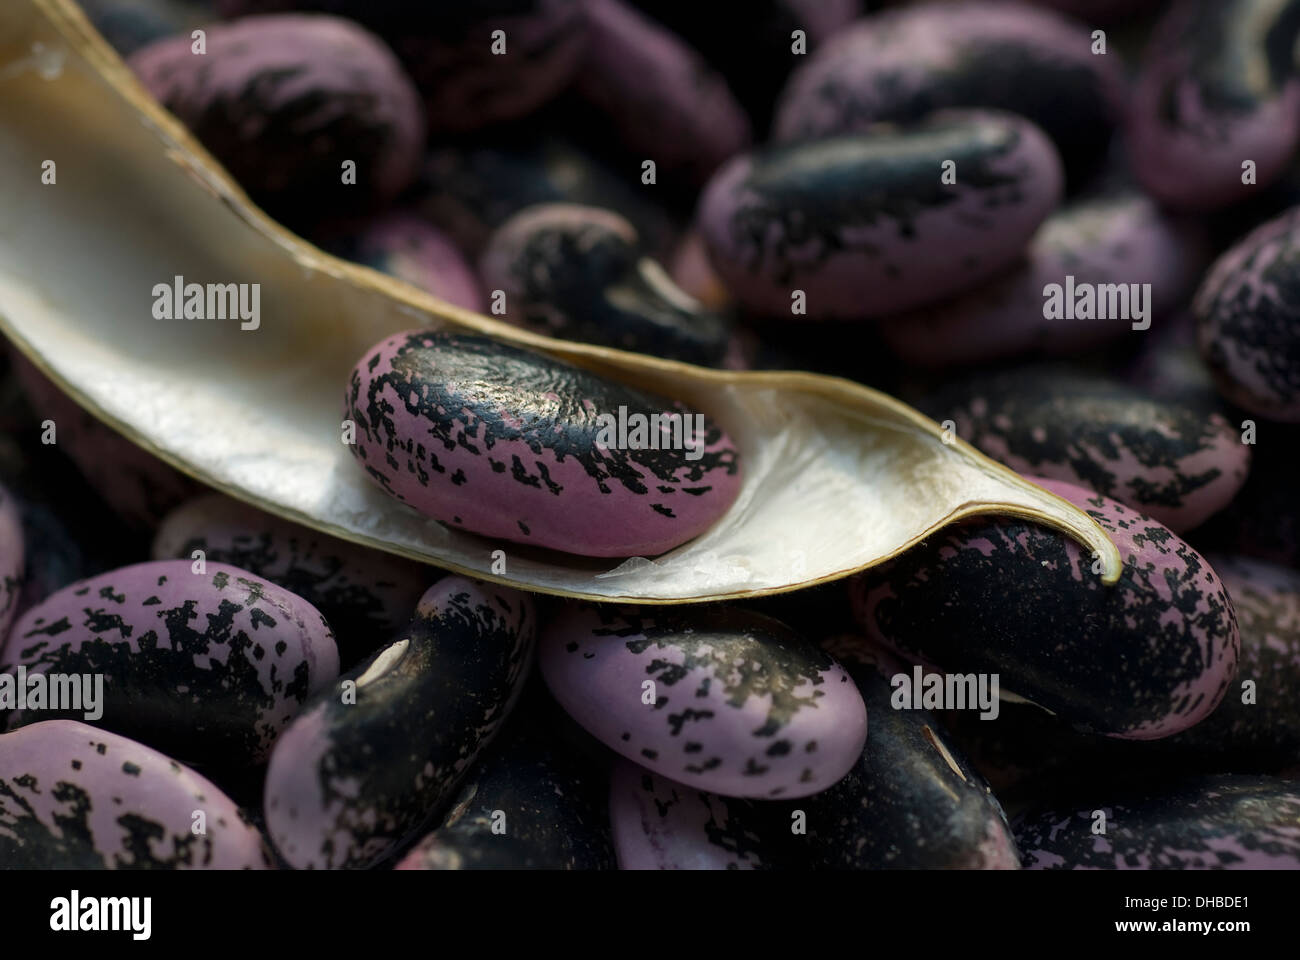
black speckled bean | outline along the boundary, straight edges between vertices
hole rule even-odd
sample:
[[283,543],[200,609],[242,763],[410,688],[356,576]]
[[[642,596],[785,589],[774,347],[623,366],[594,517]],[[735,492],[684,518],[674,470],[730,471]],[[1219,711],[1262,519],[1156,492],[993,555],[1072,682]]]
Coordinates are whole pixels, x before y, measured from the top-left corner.
[[[739,452],[723,429],[677,402],[632,389],[562,361],[482,336],[414,331],[393,335],[369,351],[355,367],[345,395],[345,416],[358,425],[352,452],[369,477],[389,494],[443,523],[479,534],[589,556],[657,556],[699,535],[725,513],[740,492],[741,470]],[[643,424],[639,440],[628,428],[624,439],[610,425],[627,424],[634,414]],[[665,424],[668,430],[649,438],[645,424]],[[675,417],[675,438],[665,414]]]
[[[1300,764],[1300,573],[1245,558],[1209,554],[1207,558],[1222,581],[1232,601],[1241,633],[1241,652],[1236,679],[1221,704],[1205,720],[1186,731],[1158,744],[1163,748],[1196,757],[1198,761],[1245,772],[1252,767],[1262,771]],[[1244,685],[1248,680],[1253,686],[1248,696]]]
[[[587,45],[587,25],[582,0],[480,0],[453,3],[418,0],[218,0],[227,16],[295,9],[331,13],[357,21],[374,30],[391,45],[414,80],[424,101],[430,131],[440,135],[466,132],[520,118],[556,95],[570,82]],[[505,53],[496,53],[492,48],[496,29],[505,32]]]
[[320,534],[217,493],[193,499],[170,513],[160,525],[152,547],[154,559],[190,559],[195,551],[202,551],[206,560],[235,566],[287,589],[319,609],[334,630],[341,667],[348,669],[389,641],[393,632],[406,626],[422,593],[443,574],[440,570]]
[[844,671],[830,656],[778,621],[740,608],[704,607],[681,613],[575,605],[548,624],[540,643],[539,664],[549,689],[564,709],[591,734],[622,755],[689,786],[731,796],[763,798],[808,796],[834,783],[850,769],[866,738],[867,716],[861,697]]
[[1279,421],[1300,422],[1300,206],[1259,227],[1224,254],[1209,271],[1195,299],[1199,346],[1224,396],[1249,411]]
[[529,718],[517,715],[514,724],[468,777],[450,815],[441,826],[418,843],[399,863],[395,869],[459,870],[464,869],[614,869],[615,863],[605,802],[605,771],[582,764],[521,723]]
[[747,146],[750,140],[749,119],[720,75],[679,37],[620,0],[584,0],[583,6],[589,29],[589,42],[574,81],[574,91],[599,114],[597,122],[615,134],[638,161],[651,158],[665,174],[678,173],[691,182],[702,182],[723,161]]
[[610,785],[610,815],[619,869],[632,870],[775,869],[784,862],[781,835],[770,830],[770,810],[761,802],[703,792],[661,776],[622,759],[616,763]]
[[[1271,778],[1224,775],[1189,780],[1167,787],[1125,791],[1111,798],[1059,810],[1032,814],[1017,820],[1015,833],[1028,869],[1300,869],[1300,784]],[[1101,822],[1095,811],[1105,815],[1105,833],[1094,832],[1094,825]]]
[[486,288],[506,293],[504,319],[549,336],[582,341],[704,365],[740,366],[743,360],[729,323],[686,295],[644,251],[634,227],[620,215],[599,208],[560,204],[531,206],[510,219],[494,233],[481,259],[480,272]]
[[[783,805],[788,813],[776,824],[789,833],[792,849],[817,867],[836,869],[1016,869],[1018,856],[1004,812],[985,781],[966,760],[930,711],[895,709],[890,677],[910,671],[901,663],[869,646],[863,638],[840,636],[824,644],[846,667],[862,694],[871,720],[866,745],[851,772],[830,789],[802,801]],[[806,813],[807,835],[792,834],[790,812],[797,808]]]
[[[1254,191],[1283,174],[1300,140],[1300,81],[1294,70],[1294,48],[1300,33],[1300,4],[1294,0],[1179,0],[1172,2],[1151,35],[1129,111],[1128,148],[1134,172],[1148,194],[1170,207],[1202,210],[1219,208],[1248,198]],[[1255,163],[1255,183],[1244,183],[1243,161]]]
[[1205,559],[1166,528],[1112,500],[1062,482],[1028,478],[1088,512],[1114,540],[1125,563],[1118,585],[1102,585],[1098,567],[1072,539],[1034,524],[1012,519],[974,520],[953,526],[887,565],[850,581],[855,615],[870,638],[886,644],[910,660],[959,673],[998,673],[1001,690],[1026,698],[1081,730],[1129,739],[1155,739],[1173,735],[1206,718],[1224,696],[1236,673],[1240,637],[1229,596]]
[[[101,716],[87,720],[195,763],[230,769],[264,762],[275,739],[303,704],[338,676],[338,654],[331,631],[319,611],[301,598],[238,568],[214,562],[197,574],[188,559],[136,564],[69,585],[22,614],[0,653],[0,675],[24,667],[28,674],[102,676]],[[0,699],[9,728],[53,718],[82,719],[90,707],[84,702],[72,709],[56,709],[53,702],[20,710]]]
[[[945,110],[902,130],[887,125],[868,133],[771,146],[734,158],[716,173],[699,200],[699,226],[715,267],[738,303],[762,315],[791,317],[796,289],[806,294],[805,315],[817,319],[854,319],[887,315],[938,301],[976,285],[1012,264],[1061,197],[1061,163],[1050,141],[1033,125],[1014,114]],[[944,183],[944,163],[954,163],[955,178]]]
[[488,745],[512,708],[531,663],[535,626],[532,600],[525,594],[449,576],[425,593],[404,638],[379,653],[316,697],[284,733],[271,757],[265,785],[264,810],[270,837],[285,860],[297,868],[360,868],[370,866],[426,830],[482,749]]
[[[264,869],[272,864],[260,834],[246,822],[238,807],[211,782],[161,753],[123,737],[68,720],[48,720],[0,736],[0,868],[89,869]],[[197,830],[199,812],[203,815],[203,832]]]
[[1118,51],[1095,55],[1090,31],[1079,22],[1014,2],[930,2],[868,16],[837,34],[793,73],[779,103],[773,132],[778,140],[804,139],[858,131],[873,123],[912,121],[934,110],[952,107],[994,108],[1020,114],[1041,127],[1057,144],[1074,184],[1082,183],[1103,162],[1114,126],[1122,114],[1126,83]]
[[636,228],[651,256],[667,256],[676,232],[666,213],[622,177],[570,142],[554,137],[545,137],[525,145],[434,148],[429,153],[424,166],[415,203],[420,214],[446,232],[466,254],[477,259],[492,232],[517,212],[533,204],[569,203],[601,207],[626,217]]
[[[206,28],[206,54],[195,56],[189,34],[166,38],[133,53],[129,63],[145,87],[192,131],[259,203],[279,218],[309,221],[325,210],[334,215],[389,201],[410,184],[418,173],[425,130],[417,93],[388,46],[353,22],[335,17],[293,14],[247,18]],[[345,183],[341,171],[346,160],[357,166],[353,184]]]
[[958,436],[1015,470],[1081,485],[1130,506],[1179,533],[1196,527],[1231,501],[1246,480],[1252,447],[1242,443],[1240,431],[1220,414],[1172,402],[1154,400],[1114,380],[1052,365],[1015,368],[1007,372],[971,378],[942,390],[923,405],[936,420],[953,420]]
[[[1081,196],[1052,213],[1035,233],[1021,261],[993,279],[949,301],[882,321],[881,332],[896,355],[909,362],[935,367],[972,365],[1021,354],[1075,356],[1082,350],[1132,337],[1147,341],[1158,335],[1169,312],[1184,303],[1198,282],[1210,254],[1202,231],[1196,224],[1168,215],[1151,199],[1133,190],[1107,190]],[[1091,288],[1099,300],[1088,318],[1083,310],[1049,318],[1045,293],[1052,284],[1065,291],[1071,282],[1079,290]],[[1129,296],[1131,289],[1130,284],[1150,284],[1145,319],[1152,329],[1134,332],[1133,323],[1138,320]],[[1111,309],[1108,288],[1123,292],[1128,308]]]

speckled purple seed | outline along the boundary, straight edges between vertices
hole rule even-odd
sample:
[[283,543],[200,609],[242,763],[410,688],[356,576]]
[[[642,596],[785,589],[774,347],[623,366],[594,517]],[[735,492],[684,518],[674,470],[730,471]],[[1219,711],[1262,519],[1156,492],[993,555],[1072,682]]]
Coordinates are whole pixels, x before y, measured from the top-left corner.
[[[1181,209],[1212,210],[1243,200],[1283,174],[1300,141],[1300,81],[1292,70],[1293,48],[1300,33],[1300,4],[1290,0],[1180,0],[1170,5],[1151,34],[1129,111],[1127,135],[1131,167],[1145,191],[1163,204]],[[1253,177],[1247,182],[1244,162],[1253,163]]]
[[682,784],[728,796],[766,798],[807,796],[831,786],[849,770],[866,740],[867,717],[861,696],[843,669],[829,656],[776,620],[740,609],[709,607],[683,613],[573,606],[544,629],[538,652],[541,672],[551,692],[574,720],[616,752]]
[[587,26],[581,0],[476,0],[472,3],[416,2],[412,0],[220,0],[226,16],[305,8],[337,14],[369,27],[390,43],[417,85],[423,99],[430,131],[440,135],[464,133],[523,117],[560,93],[571,80],[587,41]]
[[1115,587],[1102,584],[1099,563],[1063,534],[1016,519],[971,520],[949,528],[884,567],[853,579],[850,588],[854,615],[870,639],[890,647],[909,660],[960,673],[998,673],[1001,689],[1027,699],[1081,730],[1122,738],[1144,740],[1171,736],[1205,719],[1222,699],[1236,674],[1240,634],[1228,594],[1206,560],[1166,528],[1117,502],[1063,482],[1030,477],[1032,481],[1088,512],[1116,543],[1125,565]]
[[1082,23],[1017,2],[930,2],[868,15],[840,32],[793,72],[778,104],[773,136],[780,141],[803,140],[863,131],[873,123],[915,121],[930,111],[953,107],[973,107],[1003,110],[1026,117],[1051,137],[1067,166],[1071,184],[1081,183],[1103,163],[1114,126],[1123,114],[1126,84],[1118,52],[1108,48],[1105,55],[1094,54],[1092,33]]
[[[254,16],[206,28],[206,54],[194,55],[189,34],[165,39],[133,53],[129,63],[145,87],[195,134],[249,192],[276,215],[317,215],[321,211],[357,210],[389,200],[410,184],[418,172],[425,131],[417,93],[391,51],[378,38],[351,21],[318,15]],[[354,183],[346,183],[344,162],[355,163]]]
[[1199,278],[1208,256],[1202,232],[1192,225],[1170,218],[1148,197],[1130,191],[1083,197],[1051,214],[1031,239],[1023,261],[984,284],[952,300],[881,321],[881,334],[896,354],[907,362],[933,367],[971,365],[1027,353],[1056,356],[1071,355],[1121,338],[1143,335],[1132,330],[1137,318],[1130,299],[1131,287],[1122,287],[1129,309],[1111,312],[1108,299],[1091,317],[1045,318],[1046,290],[1055,283],[1065,292],[1068,276],[1080,292],[1089,285],[1103,297],[1108,297],[1106,284],[1151,284],[1146,318],[1159,328],[1166,313],[1183,303]]
[[357,233],[338,244],[340,255],[391,275],[415,286],[446,302],[477,312],[485,312],[486,302],[477,274],[462,253],[447,236],[417,215],[408,211],[399,211],[384,215],[368,223]]
[[686,46],[680,38],[619,0],[584,0],[584,10],[590,32],[589,43],[573,84],[578,95],[597,108],[637,159],[651,159],[666,172],[679,172],[700,183],[727,158],[744,149],[750,142],[749,120],[724,81],[697,52]]
[[[58,591],[18,619],[0,656],[0,672],[13,673],[20,664],[31,674],[103,675],[102,716],[87,721],[189,760],[224,767],[251,765],[264,761],[276,737],[308,699],[338,676],[338,655],[330,629],[318,611],[302,599],[241,569],[213,562],[196,574],[190,560],[144,563],[101,574]],[[52,703],[42,709],[12,710],[5,716],[10,728],[51,718],[83,718],[84,708],[55,710]]]
[[412,848],[396,865],[397,870],[547,869],[558,870],[594,870],[615,868],[605,801],[605,771],[580,764],[529,723],[535,718],[516,713],[499,741],[469,775],[446,821]]
[[548,336],[581,341],[703,365],[721,366],[743,352],[731,324],[721,315],[708,310],[675,285],[661,266],[647,256],[633,224],[610,210],[573,204],[532,205],[505,222],[492,236],[480,260],[480,274],[486,287],[505,294],[503,319]]
[[390,640],[392,632],[406,626],[422,593],[443,574],[437,569],[330,537],[219,494],[209,494],[185,503],[166,516],[153,541],[152,554],[155,560],[190,559],[200,550],[207,561],[232,565],[284,588],[318,609],[333,629],[342,667],[346,670]]
[[[367,352],[353,371],[343,414],[358,425],[352,452],[371,479],[391,495],[441,522],[483,535],[590,556],[612,557],[661,554],[699,535],[725,513],[739,492],[741,477],[739,454],[721,428],[679,404],[622,386],[561,361],[479,336],[413,331],[393,335]],[[648,423],[652,415],[666,428],[662,434],[635,433],[636,422]]]
[[[1016,834],[1027,869],[1136,869],[1149,870],[1300,869],[1300,787],[1293,782],[1265,777],[1223,775],[1193,779],[1159,788],[1131,788],[1108,803],[1102,798],[1074,808],[1032,813],[1017,821]],[[1097,809],[1107,817],[1105,833],[1095,831]]]
[[[0,865],[9,868],[78,869],[264,869],[272,865],[260,834],[244,820],[237,806],[210,781],[159,752],[121,736],[69,720],[47,720],[0,736]],[[195,830],[201,813],[204,831]]]
[[1241,766],[1232,769],[1272,769],[1300,762],[1300,573],[1248,558],[1207,554],[1207,558],[1227,589],[1237,616],[1241,638],[1241,652],[1237,676],[1218,708],[1204,721],[1164,743],[1200,757],[1212,757]]
[[[700,201],[698,223],[717,271],[738,303],[763,315],[803,318],[794,314],[796,290],[805,292],[807,318],[850,319],[881,316],[939,301],[980,283],[1013,263],[1059,200],[1062,186],[1060,161],[1050,141],[1036,127],[1017,116],[984,112],[946,111],[903,130],[882,127],[875,132],[765,148],[729,161],[711,180]],[[955,183],[943,183],[946,162],[955,164]]]
[[806,835],[792,839],[792,852],[825,869],[1017,869],[1018,856],[1006,816],[987,783],[962,754],[935,715],[929,711],[898,709],[892,677],[909,672],[908,667],[858,636],[842,635],[826,639],[822,645],[843,664],[861,693],[872,720],[866,743],[852,770],[830,789],[801,801],[784,804],[776,822],[783,826],[791,823],[795,809],[804,812]]
[[315,697],[278,741],[267,769],[263,802],[268,834],[284,859],[297,868],[362,868],[371,866],[402,843],[426,833],[479,753],[490,743],[514,705],[530,667],[536,626],[532,602],[527,594],[449,576],[426,592],[403,639],[383,650]]
[[1149,399],[1140,392],[1111,379],[1048,364],[1022,367],[952,383],[922,405],[936,420],[955,422],[957,435],[1013,470],[1077,484],[1132,507],[1178,533],[1195,528],[1236,497],[1246,479],[1251,459],[1251,446],[1242,443],[1240,431],[1221,414],[1174,402]]
[[1250,412],[1276,420],[1300,423],[1300,206],[1260,226],[1222,255],[1212,266],[1195,298],[1194,309],[1198,323],[1198,344],[1223,396]]
[[619,213],[633,223],[651,255],[664,257],[670,249],[676,230],[666,211],[641,189],[640,181],[627,178],[565,139],[549,136],[538,140],[504,146],[436,147],[428,152],[414,203],[419,214],[447,234],[467,256],[477,259],[492,231],[528,205],[552,203],[573,203],[604,208]]
[[616,762],[610,784],[610,821],[620,870],[749,870],[770,868],[775,865],[765,857],[763,832],[753,828],[765,820],[754,808],[754,801],[707,793],[660,776],[636,764],[621,759]]

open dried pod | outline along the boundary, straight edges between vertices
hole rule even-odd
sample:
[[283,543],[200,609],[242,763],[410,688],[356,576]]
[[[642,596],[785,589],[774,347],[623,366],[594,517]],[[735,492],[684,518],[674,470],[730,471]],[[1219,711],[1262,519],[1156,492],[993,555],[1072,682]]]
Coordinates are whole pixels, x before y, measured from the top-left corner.
[[[0,329],[71,397],[146,450],[219,490],[320,531],[488,580],[578,598],[671,603],[768,594],[839,578],[892,557],[947,523],[981,512],[1016,515],[1054,526],[1100,552],[1102,578],[1112,583],[1121,568],[1115,546],[1087,514],[982,456],[915,411],[881,393],[847,381],[808,374],[722,372],[581,343],[553,340],[452,306],[399,281],[326,255],[267,218],[184,128],[158,105],[69,0],[12,0],[0,8],[0,204],[22,229],[0,238]],[[745,465],[742,487],[726,513],[693,540],[657,558],[581,558],[498,541],[450,528],[385,495],[354,464],[338,396],[359,356],[393,334],[422,327],[472,333],[568,362],[617,383],[662,396],[714,419],[735,443]]]

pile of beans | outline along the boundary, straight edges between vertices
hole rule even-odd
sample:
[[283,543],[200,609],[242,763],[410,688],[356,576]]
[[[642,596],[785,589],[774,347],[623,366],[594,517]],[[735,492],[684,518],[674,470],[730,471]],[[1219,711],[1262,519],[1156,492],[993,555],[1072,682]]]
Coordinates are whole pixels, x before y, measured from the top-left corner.
[[[670,608],[576,603],[467,579],[328,537],[201,488],[86,414],[12,350],[0,393],[0,867],[469,869],[1300,868],[1300,506],[1292,476],[1300,407],[1300,0],[973,0],[969,2],[558,0],[441,4],[380,0],[86,0],[87,13],[150,92],[185,124],[264,210],[324,249],[531,332],[723,369],[805,369],[848,377],[901,397],[980,450],[1089,513],[1113,539],[1125,563],[1118,585],[1102,585],[1098,560],[1060,533],[1011,516],[965,520],[853,579],[767,599]],[[481,335],[413,328],[372,346],[338,387],[356,469],[413,512],[481,537],[485,551],[604,559],[660,556],[709,530],[741,497],[747,452],[716,414]],[[679,444],[612,443],[604,424],[622,414],[685,430]]]

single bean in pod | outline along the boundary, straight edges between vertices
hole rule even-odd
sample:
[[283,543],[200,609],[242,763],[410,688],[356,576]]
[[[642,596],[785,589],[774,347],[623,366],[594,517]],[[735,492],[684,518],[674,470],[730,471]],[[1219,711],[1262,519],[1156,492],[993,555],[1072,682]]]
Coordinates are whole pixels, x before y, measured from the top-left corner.
[[354,368],[345,397],[344,417],[358,425],[352,451],[370,479],[391,495],[443,523],[477,534],[589,556],[657,556],[698,536],[726,512],[740,491],[741,455],[721,427],[683,404],[626,387],[562,361],[480,336],[416,330],[394,335],[371,349]]

